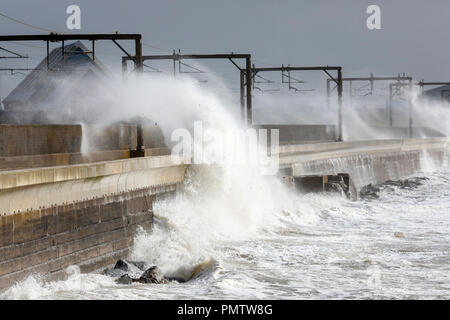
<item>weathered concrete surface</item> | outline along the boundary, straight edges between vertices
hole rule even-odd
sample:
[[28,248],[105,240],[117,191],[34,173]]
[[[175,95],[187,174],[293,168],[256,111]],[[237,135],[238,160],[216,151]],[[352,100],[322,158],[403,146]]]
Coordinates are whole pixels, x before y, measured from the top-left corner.
[[5,157],[31,155],[62,153],[69,153],[80,152],[81,142],[81,125],[6,125],[2,124],[0,127],[0,156]]
[[[97,151],[85,153],[58,153],[54,154],[32,155],[8,157],[0,157],[0,170],[12,170],[36,168],[80,164],[116,160],[125,159],[130,158],[130,151],[128,148],[123,150],[113,150]],[[144,157],[153,156],[170,155],[172,151],[168,148],[145,148]]]
[[114,195],[41,209],[0,217],[0,289],[7,287],[33,273],[38,273],[52,279],[64,277],[65,273],[65,268],[71,265],[79,265],[82,272],[89,272],[105,266],[120,258],[126,257],[132,244],[138,225],[148,230],[152,223],[152,204],[157,193],[174,191],[176,185],[157,188],[146,188]]
[[[129,173],[141,170],[146,170],[158,168],[166,168],[180,166],[173,162],[171,156],[167,155],[165,156],[156,156],[137,158],[125,159],[73,165],[26,169],[16,170],[0,171],[0,190],[4,190],[12,188],[22,187],[39,184],[61,182],[65,181],[92,178]],[[180,155],[175,157],[182,159]],[[179,167],[187,167],[183,165]]]
[[[33,273],[38,273],[52,279],[65,277],[65,268],[70,265],[79,265],[83,273],[99,269],[119,259],[127,257],[131,245],[138,225],[148,229],[152,223],[152,203],[157,195],[174,192],[183,181],[187,165],[173,163],[171,156],[166,155],[82,164],[20,170],[0,171],[0,289],[7,287]],[[148,152],[167,153],[165,149]]]
[[[387,126],[378,126],[368,125],[365,123],[361,123],[357,126],[344,125],[343,128],[344,141],[362,140],[370,140],[376,137],[379,139],[409,139],[409,131],[408,126],[397,126],[393,127]],[[413,126],[412,128],[411,137],[416,138],[445,137],[445,134],[433,128]]]
[[430,138],[424,139],[380,140],[349,142],[326,143],[280,146],[280,166],[288,170],[293,177],[320,176],[346,174],[350,176],[352,187],[357,193],[364,185],[382,183],[388,180],[396,180],[405,178],[415,173],[431,167],[438,168],[448,164],[449,156],[448,150],[450,145],[448,138]]
[[[101,151],[130,150],[136,149],[137,141],[137,125],[110,125],[106,126],[92,125],[32,125],[0,124],[0,158],[23,156],[48,155],[53,154],[76,154],[81,152],[88,153]],[[164,148],[165,144],[161,129],[157,126],[148,126],[143,126],[143,146],[146,148]]]
[[104,195],[115,194],[148,187],[177,184],[183,181],[187,165],[178,165],[172,162],[171,156],[156,156],[150,157],[127,159],[76,165],[62,166],[21,170],[0,171],[0,214],[5,215],[20,211],[32,210],[40,207],[44,207],[99,197]]
[[[32,155],[8,157],[0,157],[0,170],[11,170],[35,168],[53,166],[68,165],[95,162],[115,160],[130,158],[130,150],[112,150],[110,151],[102,151],[86,153],[58,153],[54,154]],[[149,151],[147,155],[153,155],[152,152],[156,155],[158,155],[158,149],[155,151]]]
[[15,124],[19,125],[24,124],[60,124],[62,121],[51,121],[51,119],[64,119],[71,122],[65,122],[68,123],[80,123],[74,120],[76,119],[71,120],[69,115],[65,114],[66,118],[62,113],[55,113],[51,111],[34,111],[30,110],[26,112],[20,111],[16,111],[0,110],[0,124]]
[[275,129],[279,129],[279,134],[280,144],[286,144],[299,143],[309,141],[311,142],[316,141],[336,141],[337,137],[337,127],[334,125],[286,125],[258,124],[254,124],[252,127],[256,129],[268,129],[268,135],[270,138],[270,134],[269,130]]
[[56,279],[66,276],[65,268],[70,265],[79,265],[82,272],[94,271],[127,256],[138,225],[150,229],[152,222],[152,203],[157,195],[171,193],[183,182],[186,166],[174,163],[157,126],[143,127],[144,157],[130,159],[130,149],[136,149],[137,129],[136,125],[117,125],[105,127],[94,127],[74,125],[0,125],[0,289],[7,287],[33,273],[38,273],[50,279]]

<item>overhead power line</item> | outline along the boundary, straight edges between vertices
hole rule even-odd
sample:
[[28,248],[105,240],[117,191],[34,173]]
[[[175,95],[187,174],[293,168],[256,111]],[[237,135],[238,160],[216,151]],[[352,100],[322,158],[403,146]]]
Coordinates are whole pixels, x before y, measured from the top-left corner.
[[6,52],[10,53],[14,55],[14,57],[21,58],[26,58],[26,57],[20,54],[15,52],[2,47],[0,47],[0,50],[2,50]]
[[24,43],[9,41],[5,41],[11,44],[16,45],[27,47],[40,48],[46,48],[43,46],[37,45],[33,45]]
[[5,18],[15,22],[32,28],[43,31],[52,32],[54,31],[49,29],[43,28],[33,25],[27,23],[14,18],[4,14],[0,12],[0,16],[4,17]]
[[144,46],[145,46],[158,50],[162,52],[168,53],[172,53],[171,52],[170,50],[166,50],[150,44],[144,43],[141,44]]

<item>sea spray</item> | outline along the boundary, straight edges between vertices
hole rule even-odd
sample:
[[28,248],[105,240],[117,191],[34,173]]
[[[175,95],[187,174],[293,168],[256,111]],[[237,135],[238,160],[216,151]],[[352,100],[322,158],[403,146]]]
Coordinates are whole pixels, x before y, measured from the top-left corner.
[[[439,197],[448,198],[448,172],[441,176],[436,176],[431,182],[432,193],[426,193],[427,189],[382,191],[379,202],[350,202],[337,195],[297,195],[288,190],[275,179],[262,176],[257,166],[241,166],[226,164],[221,166],[211,165],[195,166],[188,171],[184,191],[172,199],[168,198],[157,201],[154,207],[155,221],[151,233],[139,232],[131,256],[159,266],[165,273],[194,279],[186,283],[157,286],[134,285],[129,287],[118,286],[108,277],[98,274],[86,274],[72,273],[66,281],[42,283],[32,277],[8,290],[1,298],[92,298],[97,297],[121,299],[138,298],[208,297],[213,298],[330,298],[373,297],[373,292],[367,286],[369,266],[377,263],[381,274],[381,285],[387,289],[376,291],[386,297],[415,297],[414,293],[441,297],[448,293],[448,288],[438,286],[449,279],[445,269],[434,268],[431,274],[427,264],[446,264],[445,252],[448,241],[447,201],[439,201]],[[122,86],[112,86],[113,90],[84,97],[102,110],[103,122],[107,124],[139,114],[143,114],[160,124],[167,137],[176,128],[192,126],[194,120],[199,120],[222,129],[239,126],[237,118],[232,115],[233,106],[188,80],[144,77]],[[405,239],[394,238],[394,232],[405,233]],[[424,273],[437,278],[423,280]],[[425,263],[424,271],[420,269],[420,263]],[[425,224],[424,212],[429,218]],[[33,294],[24,294],[31,289]],[[417,268],[411,269],[413,263]]]
[[280,204],[275,196],[285,194],[280,190],[275,192],[275,188],[285,188],[274,181],[269,182],[259,171],[248,167],[240,168],[223,168],[215,167],[198,167],[188,172],[185,184],[185,191],[175,197],[157,201],[154,206],[154,226],[150,234],[142,232],[136,238],[132,258],[138,260],[144,260],[151,264],[158,265],[164,272],[174,276],[185,276],[185,272],[206,260],[211,258],[220,259],[220,254],[216,249],[228,241],[240,241],[253,238],[263,229],[269,229],[279,223],[274,212]]

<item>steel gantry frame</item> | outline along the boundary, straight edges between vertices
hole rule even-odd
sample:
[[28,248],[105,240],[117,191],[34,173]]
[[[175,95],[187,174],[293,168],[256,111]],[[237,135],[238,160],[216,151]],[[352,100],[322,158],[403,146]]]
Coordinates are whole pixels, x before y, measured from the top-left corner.
[[[62,42],[62,51],[63,59],[66,52],[64,50],[64,42],[68,40],[87,40],[92,42],[92,50],[84,53],[91,53],[94,61],[95,59],[95,41],[100,40],[110,40],[115,44],[128,56],[134,61],[137,70],[142,71],[143,66],[142,53],[142,38],[141,34],[121,34],[117,33],[113,34],[69,34],[49,33],[51,34],[37,35],[4,35],[0,36],[0,42],[11,41],[46,41],[47,63],[47,69],[49,69],[49,64],[50,42]],[[135,40],[135,53],[132,57],[116,40]]]
[[426,82],[422,80],[423,81],[420,81],[416,84],[419,86],[423,89],[423,87],[428,86],[435,86],[446,85],[450,85],[450,82]]
[[[63,60],[66,53],[64,49],[64,42],[68,40],[87,40],[92,42],[92,50],[84,53],[91,53],[94,61],[95,59],[95,41],[102,40],[110,40],[134,62],[136,70],[142,71],[143,67],[142,52],[142,38],[141,34],[121,34],[117,33],[113,34],[69,34],[49,33],[51,34],[35,35],[0,35],[0,42],[27,41],[46,41],[46,50],[47,54],[46,58],[47,64],[47,70],[50,70],[50,61],[49,57],[50,51],[50,42],[62,42],[62,52]],[[137,148],[131,152],[132,156],[141,156],[145,153],[143,147],[142,127],[138,124]],[[117,41],[119,40],[133,40],[135,43],[135,53],[132,57]],[[14,69],[10,72],[20,69]],[[28,68],[24,69],[21,70],[28,70]]]
[[[350,77],[341,79],[344,82],[349,82],[349,90],[350,102],[352,102],[353,93],[352,95],[353,90],[352,86],[353,82],[369,82],[370,86],[370,91],[372,94],[375,81],[397,81],[396,83],[406,84],[403,81],[407,81],[406,85],[410,86],[412,89],[412,77],[406,76],[405,74],[396,76],[375,77],[372,73],[369,77]],[[389,111],[389,123],[392,128],[392,87],[390,84],[389,89],[389,105],[388,103]],[[327,79],[327,100],[328,104],[331,93],[334,89],[330,89],[330,79]]]
[[412,134],[413,118],[412,109],[413,105],[412,100],[412,93],[411,95],[413,85],[412,80],[408,83],[404,83],[400,82],[394,83],[389,84],[389,106],[390,124],[391,128],[393,126],[392,111],[392,101],[394,96],[398,94],[400,89],[403,87],[409,87],[410,93],[410,95],[408,101],[408,137],[412,139]]
[[[370,88],[371,89],[369,89],[371,93],[373,92],[374,82],[377,81],[395,81],[399,82],[406,81],[412,82],[412,77],[406,76],[405,75],[401,76],[402,75],[395,76],[389,77],[391,76],[383,77],[374,77],[372,73],[369,77],[353,77],[343,78],[342,81],[345,82],[349,82],[349,95],[351,100],[353,96],[353,88],[352,86],[353,82],[369,82]],[[332,90],[330,87],[330,79],[327,79],[327,97],[329,97],[334,88]],[[359,89],[354,89],[357,90]]]
[[[182,54],[174,50],[172,55],[146,55],[142,56],[142,61],[151,60],[173,60],[173,67],[174,77],[176,74],[176,62],[182,63],[181,60],[194,59],[223,59],[228,60],[240,71],[240,94],[241,116],[242,121],[245,123],[245,119],[248,126],[252,126],[252,105],[251,66],[251,54],[237,54],[233,53],[227,54]],[[133,57],[128,55],[122,57],[122,69],[124,75],[127,71],[127,60],[133,60]],[[245,68],[241,68],[233,59],[241,59],[245,60]],[[246,101],[246,109],[245,106],[245,99]]]
[[[288,79],[289,89],[292,89],[290,79],[290,71],[324,71],[329,78],[327,80],[333,81],[336,83],[338,90],[338,134],[337,141],[343,141],[342,131],[342,91],[343,87],[342,76],[342,66],[322,66],[300,67],[296,67],[286,66],[282,65],[281,67],[262,67],[258,68],[254,67],[252,69],[252,79],[257,76],[258,73],[263,72],[282,72],[282,83],[285,83],[284,79],[286,75],[285,72],[287,72]],[[328,71],[337,71],[337,79],[332,76]],[[303,82],[298,80],[296,83]],[[298,89],[294,88],[294,90],[299,91]]]
[[[412,79],[407,84],[403,83],[394,83],[389,85],[389,96],[390,118],[390,123],[392,127],[392,101],[393,97],[397,94],[401,87],[408,86],[411,92],[413,86]],[[413,115],[412,109],[413,105],[412,100],[412,96],[410,96],[409,101],[409,122],[408,129],[409,137],[412,138]],[[422,91],[425,86],[433,86],[446,85],[450,85],[450,82],[425,82],[423,80],[414,84],[420,87]],[[450,91],[450,90],[441,90],[441,99],[445,98],[444,97],[444,93]]]
[[[2,47],[0,45],[0,51],[2,51],[12,54],[8,56],[0,56],[0,60],[3,59],[28,59],[28,56],[25,56],[18,53]],[[9,71],[11,74],[12,75],[19,73],[20,73],[20,71],[29,70],[28,68],[22,68],[19,70],[16,68],[1,68],[0,71]],[[1,91],[0,94],[0,110],[2,107],[2,100]],[[14,73],[14,71],[19,71],[19,72]]]
[[[450,82],[426,82],[422,80],[417,83],[418,87],[419,85],[423,94],[424,87],[427,86],[445,86],[449,85],[450,87]],[[448,89],[445,89],[441,90],[441,100],[443,101],[445,97],[445,93],[450,91]]]
[[[372,75],[371,73],[369,77],[352,77],[342,78],[343,82],[350,82],[350,88],[349,93],[351,97],[352,93],[352,82],[361,82],[361,81],[365,82],[369,82],[370,86],[370,91],[373,91],[374,82],[377,81],[399,81],[397,82],[406,81],[412,81],[412,77],[406,76],[405,74],[396,76],[378,77]],[[330,80],[331,79],[327,79],[328,84]],[[330,93],[330,89],[326,92]]]

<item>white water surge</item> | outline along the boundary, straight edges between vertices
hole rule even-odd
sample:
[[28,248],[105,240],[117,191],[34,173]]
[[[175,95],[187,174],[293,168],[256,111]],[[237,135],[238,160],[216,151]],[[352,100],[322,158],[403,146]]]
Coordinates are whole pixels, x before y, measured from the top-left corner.
[[197,277],[186,283],[171,283],[167,285],[153,285],[135,284],[128,286],[115,284],[111,278],[98,274],[80,274],[73,270],[68,280],[41,284],[36,277],[31,277],[8,290],[0,297],[8,299],[120,299],[234,298],[314,299],[321,298],[383,298],[394,299],[427,298],[450,298],[449,214],[450,210],[450,168],[431,175],[416,188],[411,189],[388,185],[382,187],[378,199],[351,202],[336,194],[291,195],[282,201],[269,203],[261,198],[257,204],[248,201],[252,193],[241,193],[241,199],[233,199],[240,191],[216,194],[216,199],[203,199],[190,191],[174,200],[165,200],[157,204],[155,211],[156,219],[153,231],[149,234],[143,233],[137,237],[132,256],[160,266],[164,272],[184,276],[196,272]]
[[[227,164],[189,170],[184,191],[175,197],[159,200],[154,207],[155,224],[151,233],[140,232],[136,238],[130,259],[146,261],[150,265],[158,265],[166,275],[174,275],[193,279],[185,283],[118,285],[111,278],[100,274],[80,274],[75,267],[70,268],[69,280],[44,283],[35,275],[12,287],[0,295],[4,299],[202,299],[214,298],[249,299],[387,298],[450,298],[449,250],[450,236],[450,168],[433,173],[416,188],[411,189],[387,185],[381,188],[378,199],[351,202],[337,194],[298,194],[289,190],[274,179],[261,176],[258,167]],[[204,100],[211,104],[198,109],[198,114],[183,115],[185,119],[201,119],[202,115],[212,124],[227,128],[235,125],[218,99],[209,93]],[[151,94],[159,94],[156,104],[130,103],[130,111],[134,107],[141,112],[148,107],[148,116],[165,101],[161,95],[169,95],[172,109],[176,99],[170,90],[149,89],[143,86],[131,86],[135,98],[151,100]],[[181,82],[177,84],[187,99],[180,106],[194,105],[201,100],[200,90],[190,84],[184,87]],[[215,113],[205,112],[212,107],[217,108]]]

